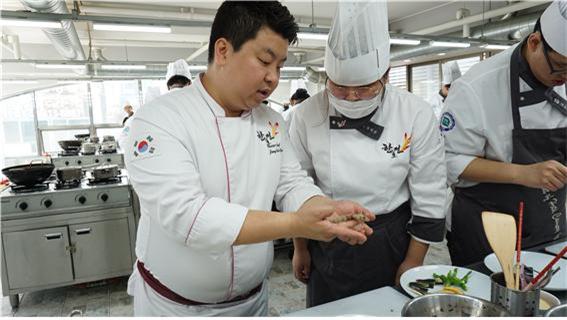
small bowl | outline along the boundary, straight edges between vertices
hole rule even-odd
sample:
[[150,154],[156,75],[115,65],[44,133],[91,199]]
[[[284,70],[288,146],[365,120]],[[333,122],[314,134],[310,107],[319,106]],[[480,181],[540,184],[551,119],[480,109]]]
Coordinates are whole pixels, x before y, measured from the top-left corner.
[[510,316],[510,313],[504,308],[486,300],[464,295],[436,293],[438,294],[428,294],[412,299],[405,304],[402,310],[402,317],[480,317],[478,316],[491,317]]
[[[539,310],[543,313],[552,308],[561,304],[561,302],[558,298],[551,294],[545,291],[541,290],[540,293],[540,297]],[[544,303],[548,304],[546,305],[542,304]]]
[[564,305],[559,305],[554,307],[550,309],[545,313],[545,317],[567,317],[567,304],[562,304]]

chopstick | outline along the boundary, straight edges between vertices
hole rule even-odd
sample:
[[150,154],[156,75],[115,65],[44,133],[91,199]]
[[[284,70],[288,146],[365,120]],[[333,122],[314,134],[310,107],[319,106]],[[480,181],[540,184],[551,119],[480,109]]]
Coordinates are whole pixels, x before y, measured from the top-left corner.
[[517,236],[516,254],[515,277],[515,283],[514,285],[516,290],[520,290],[520,262],[521,252],[522,232],[523,216],[524,202],[520,200],[519,207],[518,227]]
[[549,262],[537,276],[529,283],[527,287],[522,290],[523,291],[527,291],[533,287],[553,266],[558,261],[559,261],[564,254],[567,253],[567,245]]

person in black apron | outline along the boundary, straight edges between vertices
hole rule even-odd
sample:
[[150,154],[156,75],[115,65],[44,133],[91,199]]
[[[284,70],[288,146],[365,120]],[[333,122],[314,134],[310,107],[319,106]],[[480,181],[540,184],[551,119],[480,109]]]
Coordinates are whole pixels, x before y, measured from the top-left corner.
[[[451,258],[454,265],[467,265],[481,260],[492,251],[485,235],[481,217],[482,211],[491,211],[511,214],[518,220],[519,202],[524,201],[522,248],[528,248],[565,237],[567,224],[565,216],[566,190],[565,186],[555,191],[515,184],[495,183],[480,183],[471,187],[455,188],[452,206],[452,227],[447,236]],[[553,160],[565,165],[567,161],[567,127],[548,129],[523,129],[522,125],[520,109],[546,101],[559,110],[565,109],[565,100],[550,88],[542,84],[533,74],[528,63],[522,55],[522,50],[527,44],[527,38],[512,53],[510,61],[510,86],[511,110],[513,121],[512,141],[513,151],[511,163],[527,165]],[[520,93],[520,79],[530,86],[533,90]],[[547,45],[543,39],[543,46]]]

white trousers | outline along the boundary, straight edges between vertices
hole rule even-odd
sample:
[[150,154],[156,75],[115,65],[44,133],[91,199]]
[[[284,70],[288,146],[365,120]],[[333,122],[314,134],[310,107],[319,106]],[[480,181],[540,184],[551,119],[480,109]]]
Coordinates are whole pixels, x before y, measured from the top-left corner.
[[190,306],[177,303],[162,296],[155,291],[144,281],[136,266],[133,273],[129,279],[127,293],[134,297],[134,315],[146,317],[173,316],[179,317],[192,316],[222,316],[226,317],[247,316],[267,316],[268,310],[268,284],[265,280],[260,291],[252,296],[245,300],[235,302],[220,304],[202,305]]

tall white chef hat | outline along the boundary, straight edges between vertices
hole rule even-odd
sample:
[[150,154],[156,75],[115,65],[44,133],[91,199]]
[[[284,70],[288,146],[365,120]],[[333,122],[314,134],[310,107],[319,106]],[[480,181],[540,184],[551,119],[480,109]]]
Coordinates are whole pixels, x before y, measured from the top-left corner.
[[188,63],[183,59],[180,59],[168,64],[167,69],[166,78],[166,82],[168,82],[173,76],[177,75],[184,76],[191,80],[191,74]]
[[443,75],[443,79],[442,81],[443,85],[449,85],[460,77],[461,77],[461,72],[459,68],[458,63],[455,61],[451,61],[446,63],[442,66]]
[[387,5],[386,0],[371,0],[365,1],[339,2],[335,16],[330,30],[326,48],[324,65],[328,76],[334,83],[345,86],[359,86],[368,84],[376,81],[382,77],[389,67],[389,55],[390,46],[389,39]]
[[541,16],[540,21],[542,34],[545,40],[553,50],[564,56],[567,56],[567,37],[566,33],[567,27],[567,0],[554,0],[547,8]]

